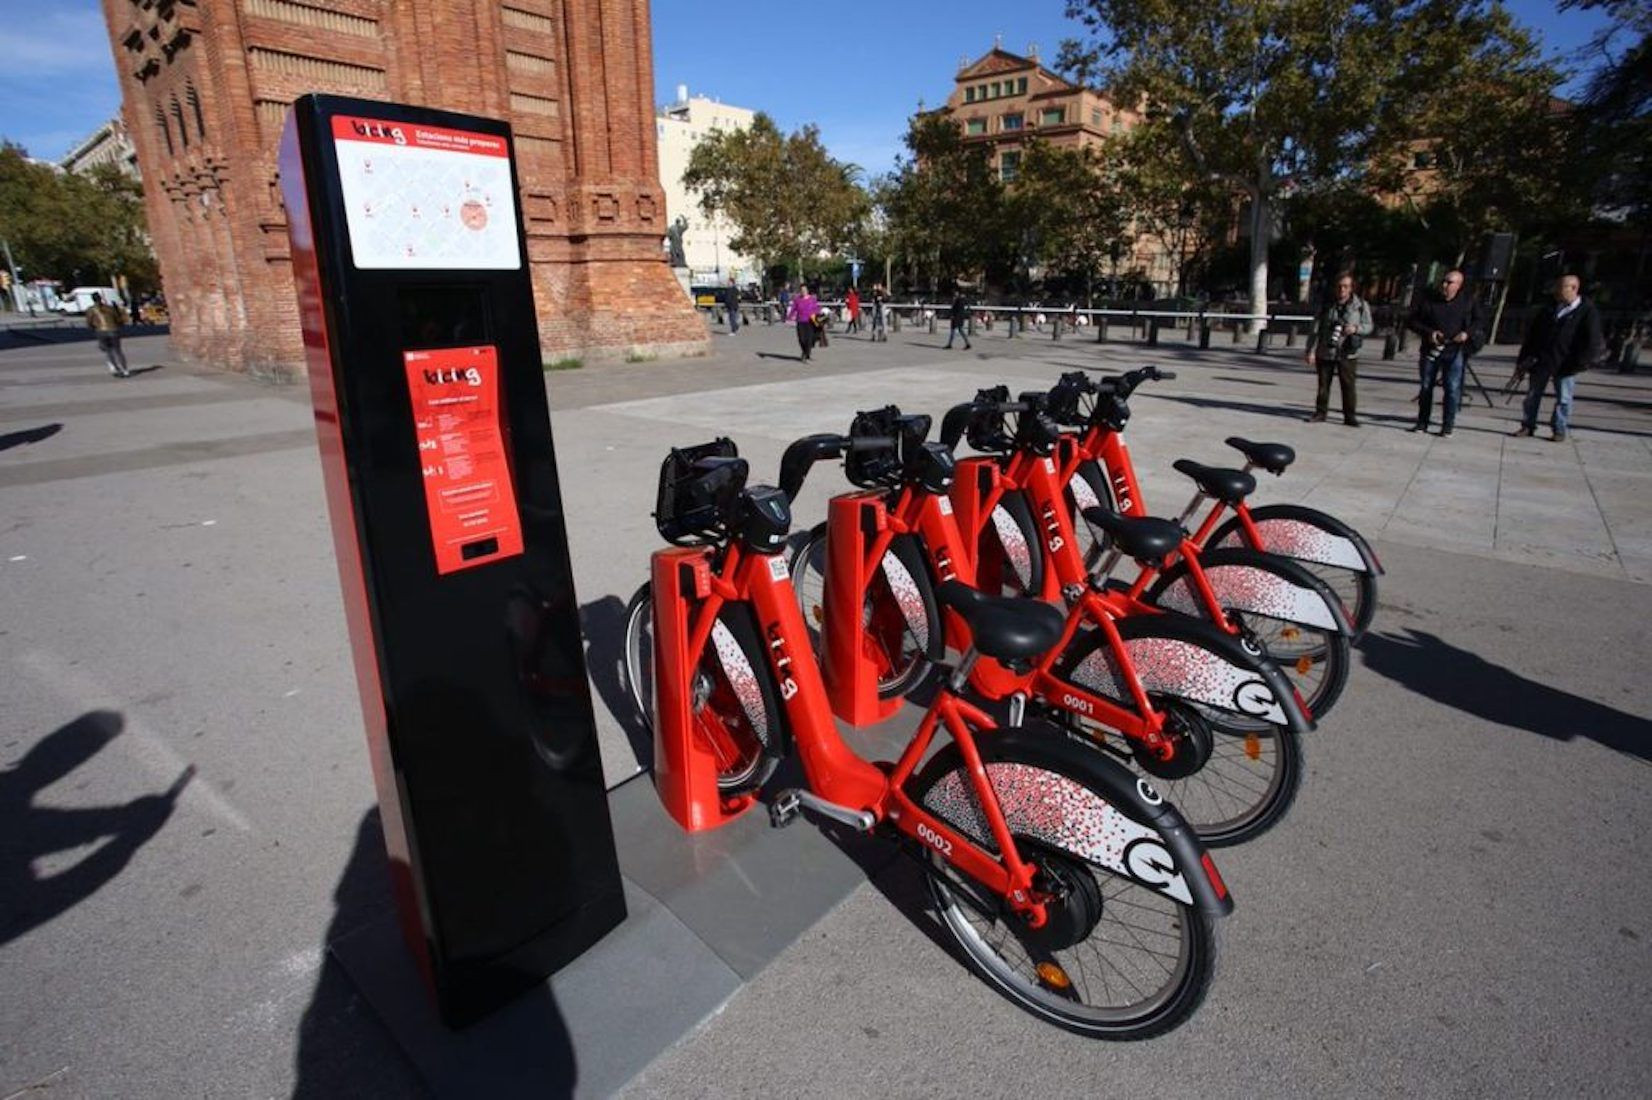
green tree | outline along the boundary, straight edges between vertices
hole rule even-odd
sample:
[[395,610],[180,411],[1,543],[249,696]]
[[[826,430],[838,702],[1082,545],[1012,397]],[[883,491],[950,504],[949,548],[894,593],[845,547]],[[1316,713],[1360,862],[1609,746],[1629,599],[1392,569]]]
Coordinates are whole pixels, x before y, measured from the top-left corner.
[[695,146],[683,178],[685,186],[700,193],[700,208],[710,216],[723,215],[735,227],[732,248],[759,258],[765,266],[794,260],[801,271],[806,259],[840,251],[853,240],[868,211],[869,199],[858,183],[859,168],[833,159],[822,146],[816,126],[806,126],[791,135],[783,135],[770,117],[759,112],[750,128],[715,131]]
[[965,142],[956,122],[942,112],[915,115],[904,139],[911,156],[903,157],[881,190],[880,203],[885,213],[891,245],[914,273],[937,283],[959,278],[984,276],[988,268],[1006,269],[1014,254],[1016,244],[1006,217],[1006,193],[985,145]]
[[1597,183],[1592,197],[1603,214],[1647,226],[1652,220],[1652,0],[1564,0],[1561,9],[1596,9],[1604,11],[1612,21],[1589,46],[1589,56],[1595,63],[1576,116],[1571,153]]
[[1036,139],[1024,147],[1017,175],[1008,193],[1008,218],[1020,231],[1018,239],[1033,242],[1026,259],[1041,262],[1050,273],[1084,279],[1088,305],[1093,303],[1093,278],[1112,268],[1132,243],[1125,196],[1116,166],[1093,147],[1057,147]]
[[1140,104],[1151,121],[1170,126],[1189,171],[1234,187],[1248,202],[1251,307],[1256,314],[1265,310],[1269,247],[1281,198],[1299,186],[1338,186],[1368,174],[1395,149],[1415,140],[1443,136],[1426,130],[1449,116],[1439,101],[1463,92],[1453,65],[1472,59],[1479,79],[1497,81],[1502,63],[1522,57],[1516,30],[1499,4],[1483,0],[1217,0],[1191,5],[1175,0],[1069,0],[1067,12],[1087,29],[1086,40],[1064,42],[1060,64],[1083,79],[1104,79],[1120,102]]
[[1106,154],[1115,166],[1117,185],[1125,199],[1128,216],[1138,234],[1155,237],[1171,259],[1178,297],[1188,293],[1188,268],[1197,266],[1231,223],[1236,203],[1233,187],[1211,176],[1189,171],[1180,152],[1176,132],[1162,120],[1139,126],[1129,134],[1109,141]]
[[49,277],[71,284],[108,282],[118,275],[126,277],[137,290],[156,286],[157,274],[145,227],[141,186],[111,167],[87,176],[63,173],[47,165],[30,162],[22,148],[10,144],[0,147],[0,230],[25,278]]

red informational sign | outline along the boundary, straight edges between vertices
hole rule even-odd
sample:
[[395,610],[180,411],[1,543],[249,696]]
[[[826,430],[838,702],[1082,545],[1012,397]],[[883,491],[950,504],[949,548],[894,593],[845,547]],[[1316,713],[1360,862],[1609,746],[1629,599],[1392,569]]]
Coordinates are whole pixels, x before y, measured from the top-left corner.
[[492,345],[404,352],[437,569],[444,574],[523,553],[523,542],[519,518],[501,426],[497,351]]

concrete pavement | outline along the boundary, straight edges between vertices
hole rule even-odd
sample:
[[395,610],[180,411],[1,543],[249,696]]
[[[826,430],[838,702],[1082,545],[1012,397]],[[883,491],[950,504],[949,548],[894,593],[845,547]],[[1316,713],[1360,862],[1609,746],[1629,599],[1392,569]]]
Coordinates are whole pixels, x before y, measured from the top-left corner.
[[[627,874],[706,956],[705,990],[742,988],[719,1014],[632,1082],[638,1092],[864,1091],[881,1081],[897,1094],[1130,1085],[1175,1093],[1225,1086],[1265,1093],[1631,1093],[1648,1072],[1646,825],[1651,691],[1639,670],[1652,603],[1652,379],[1592,374],[1581,381],[1573,441],[1509,440],[1515,406],[1467,407],[1452,438],[1409,436],[1409,366],[1372,362],[1362,367],[1362,429],[1304,424],[1313,378],[1293,356],[1169,346],[1152,357],[1181,377],[1140,391],[1129,435],[1150,509],[1174,513],[1187,495],[1173,458],[1228,462],[1225,434],[1290,440],[1303,457],[1284,479],[1265,478],[1258,499],[1307,502],[1347,518],[1374,540],[1392,574],[1346,701],[1309,746],[1310,776],[1291,818],[1257,844],[1219,854],[1242,906],[1227,928],[1225,971],[1191,1027],[1145,1047],[1097,1047],[1045,1030],[996,999],[930,941],[903,867],[839,852],[815,833],[754,828],[687,844],[646,823],[622,835]],[[44,879],[101,855],[88,882],[33,899],[0,946],[0,1094],[103,1095],[126,1092],[406,1094],[418,1076],[323,947],[383,919],[382,871],[305,391],[178,369],[161,339],[128,345],[139,378],[110,380],[89,345],[0,353],[0,759],[12,781],[0,819],[9,844],[7,884]],[[607,366],[547,374],[597,697],[616,705],[617,614],[658,540],[648,514],[664,447],[726,432],[771,477],[786,441],[810,431],[843,430],[855,409],[891,401],[937,413],[983,384],[1043,385],[1071,366],[1126,367],[1145,359],[1142,348],[983,335],[972,353],[942,351],[927,333],[903,333],[884,346],[840,337],[806,369],[794,361],[785,330],[758,325],[719,340],[714,359]],[[613,784],[637,773],[636,733],[600,702],[605,769]],[[610,1088],[641,1066],[580,1052],[594,1039],[570,1016],[582,1089]],[[819,518],[837,475],[820,470],[797,508],[799,525]],[[1495,353],[1477,364],[1493,386],[1509,372]],[[716,908],[737,889],[748,925]]]

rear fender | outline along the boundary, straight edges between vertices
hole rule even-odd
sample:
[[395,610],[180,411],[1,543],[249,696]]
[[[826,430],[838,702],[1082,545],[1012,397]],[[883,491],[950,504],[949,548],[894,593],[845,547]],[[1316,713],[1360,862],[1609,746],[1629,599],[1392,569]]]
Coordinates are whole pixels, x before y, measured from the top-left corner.
[[[1325,582],[1290,559],[1243,548],[1225,548],[1200,552],[1199,561],[1219,606],[1228,611],[1247,612],[1347,635],[1353,632],[1340,600]],[[1146,595],[1155,605],[1198,617],[1207,617],[1185,561],[1180,560],[1156,581]]]
[[[977,744],[1012,834],[1029,837],[1217,917],[1231,912],[1234,904],[1204,847],[1182,816],[1144,779],[1096,751],[1073,743],[1052,725],[1039,724],[1002,728]],[[960,750],[950,743],[926,765],[912,785],[920,805],[981,844],[991,846],[991,835],[968,781]]]
[[[1262,550],[1276,555],[1382,576],[1383,570],[1377,557],[1363,537],[1349,525],[1321,511],[1297,505],[1275,504],[1251,509],[1250,514],[1261,536]],[[1213,533],[1207,544],[1213,548],[1246,547],[1238,516],[1233,516]]]
[[[1270,659],[1250,652],[1231,636],[1205,622],[1182,615],[1150,614],[1118,619],[1116,626],[1145,693],[1172,697],[1224,711],[1239,713],[1305,733],[1314,727],[1286,677]],[[1133,707],[1133,698],[1103,631],[1095,630],[1061,659],[1057,674],[1080,687]]]

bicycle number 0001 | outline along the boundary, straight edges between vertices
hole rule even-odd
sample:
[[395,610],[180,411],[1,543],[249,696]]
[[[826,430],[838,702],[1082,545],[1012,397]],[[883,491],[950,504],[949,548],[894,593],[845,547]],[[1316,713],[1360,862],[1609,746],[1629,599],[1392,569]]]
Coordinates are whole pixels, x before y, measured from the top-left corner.
[[925,824],[920,823],[917,828],[917,833],[920,839],[934,847],[944,855],[951,855],[953,850],[953,843]]

